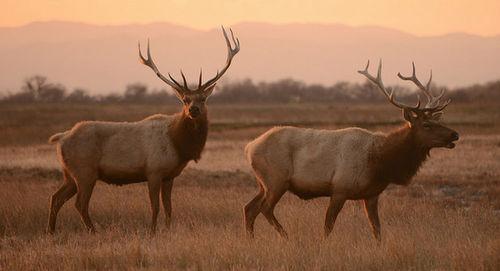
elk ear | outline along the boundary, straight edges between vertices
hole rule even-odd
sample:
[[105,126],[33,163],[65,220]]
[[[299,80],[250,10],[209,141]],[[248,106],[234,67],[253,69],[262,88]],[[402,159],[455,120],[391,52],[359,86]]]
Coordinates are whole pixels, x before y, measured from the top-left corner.
[[176,97],[183,103],[185,102],[183,102],[184,98],[184,94],[180,91],[174,88],[174,92]]
[[403,115],[405,120],[411,123],[412,123],[416,120],[417,116],[414,113],[414,112],[409,109],[405,108],[403,108]]
[[216,85],[217,84],[212,84],[214,85],[209,86],[204,92],[205,97],[207,97],[211,95]]

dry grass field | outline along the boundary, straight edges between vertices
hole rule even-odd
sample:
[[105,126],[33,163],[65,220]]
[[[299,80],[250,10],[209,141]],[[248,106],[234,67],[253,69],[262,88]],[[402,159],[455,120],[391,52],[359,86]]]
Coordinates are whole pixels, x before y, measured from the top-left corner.
[[244,159],[243,148],[247,142],[274,125],[292,125],[330,129],[354,126],[383,131],[389,130],[401,122],[400,113],[389,105],[235,105],[231,106],[209,105],[211,124],[209,139],[202,160],[197,164],[192,162],[175,182],[173,193],[173,225],[169,231],[159,224],[160,231],[152,237],[148,232],[150,213],[146,185],[139,184],[117,187],[101,183],[97,185],[91,201],[90,212],[99,232],[93,235],[86,233],[71,199],[58,215],[57,235],[51,236],[44,234],[48,212],[48,199],[61,183],[61,176],[53,147],[45,143],[50,134],[67,129],[80,120],[137,120],[155,113],[171,113],[179,110],[178,106],[114,105],[0,105],[0,270],[115,270],[140,269],[163,270],[479,270],[500,270],[500,104],[451,104],[446,113],[444,121],[462,135],[454,150],[443,149],[433,150],[429,159],[408,187],[390,186],[381,196],[382,243],[378,244],[371,235],[368,222],[359,202],[348,202],[339,216],[332,235],[327,239],[323,238],[323,220],[328,202],[327,198],[304,201],[287,193],[276,209],[276,215],[288,231],[291,239],[284,241],[262,217],[257,218],[255,240],[245,238],[242,222],[242,207],[256,192],[255,182]]

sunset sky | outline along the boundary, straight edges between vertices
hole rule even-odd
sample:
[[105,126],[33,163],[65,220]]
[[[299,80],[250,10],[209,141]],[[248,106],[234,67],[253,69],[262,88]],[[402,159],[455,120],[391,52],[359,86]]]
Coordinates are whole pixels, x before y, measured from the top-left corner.
[[2,0],[2,15],[0,19],[0,26],[17,26],[36,21],[62,20],[101,24],[117,24],[163,22],[169,22],[201,29],[207,29],[223,24],[228,25],[244,21],[280,23],[300,22],[337,23],[352,25],[375,25],[393,28],[419,35],[437,35],[453,32],[464,32],[486,36],[500,34],[500,1],[496,0],[405,0],[352,1],[346,0],[324,0],[310,1],[288,0],[215,0],[208,1],[166,0],[135,1],[130,0]]

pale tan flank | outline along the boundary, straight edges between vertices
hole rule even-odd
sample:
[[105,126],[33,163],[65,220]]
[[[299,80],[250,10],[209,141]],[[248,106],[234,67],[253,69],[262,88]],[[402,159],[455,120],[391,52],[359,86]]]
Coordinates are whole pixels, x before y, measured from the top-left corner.
[[159,78],[172,87],[183,104],[183,110],[175,115],[154,115],[138,122],[113,122],[87,121],[76,124],[71,130],[53,135],[48,141],[52,143],[58,142],[57,151],[62,168],[65,183],[52,195],[47,230],[50,234],[55,231],[57,213],[66,201],[77,194],[76,208],[80,214],[83,222],[89,231],[94,233],[95,229],[88,212],[89,201],[96,181],[100,180],[112,184],[121,185],[147,181],[152,212],[151,231],[156,231],[160,192],[166,216],[166,226],[170,226],[171,214],[171,192],[174,178],[180,174],[190,160],[199,160],[207,138],[208,126],[207,110],[205,101],[212,92],[218,79],[223,75],[230,65],[233,57],[239,52],[239,42],[231,32],[231,37],[235,45],[233,49],[226,31],[222,28],[228,50],[228,56],[224,68],[213,78],[202,84],[201,71],[197,89],[189,89],[184,74],[182,74],[183,86],[169,75],[169,80],[160,73],[153,61],[148,44],[147,59],[143,57],[139,46],[139,55],[142,63],[151,68]]
[[420,102],[415,106],[409,106],[396,101],[392,92],[384,87],[381,77],[381,63],[376,78],[368,73],[368,64],[365,70],[359,72],[376,84],[392,104],[402,109],[407,123],[398,129],[388,134],[376,133],[359,128],[350,128],[338,130],[322,130],[291,127],[274,127],[247,145],[245,149],[246,156],[253,169],[260,189],[258,193],[244,208],[245,227],[248,234],[253,237],[255,219],[261,212],[269,222],[285,239],[287,234],[274,215],[274,208],[285,192],[289,191],[304,199],[319,197],[330,197],[330,203],[327,210],[324,228],[326,237],[330,234],[338,214],[347,200],[363,200],[366,212],[376,239],[380,240],[380,224],[378,214],[378,197],[390,183],[401,184],[408,184],[428,155],[431,148],[441,147],[454,148],[453,141],[458,140],[458,133],[438,123],[443,110],[451,101],[441,102],[443,93],[434,97],[429,90],[431,79],[425,88],[417,79],[413,65],[413,77],[405,77],[399,74],[400,79],[413,81],[427,97],[426,105],[420,108]]

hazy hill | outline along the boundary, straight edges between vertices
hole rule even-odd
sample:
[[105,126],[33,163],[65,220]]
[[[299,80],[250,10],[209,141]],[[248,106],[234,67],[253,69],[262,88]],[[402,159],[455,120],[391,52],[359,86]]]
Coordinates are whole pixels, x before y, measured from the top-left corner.
[[[379,58],[384,58],[384,76],[386,83],[395,83],[397,71],[410,72],[410,61],[415,60],[422,79],[427,78],[429,67],[433,68],[436,82],[452,86],[466,85],[500,78],[500,36],[482,37],[460,33],[431,37],[420,37],[390,29],[378,27],[351,27],[342,25],[298,24],[275,25],[262,23],[242,23],[232,27],[240,39],[242,48],[226,78],[232,79],[249,78],[256,80],[275,80],[279,78],[290,77],[310,83],[330,84],[340,80],[359,81],[364,79],[355,72],[364,66],[367,59],[372,59],[374,69]],[[161,71],[177,74],[181,67],[193,82],[201,66],[206,76],[211,75],[224,64],[226,53],[225,45],[219,29],[201,31],[166,23],[158,23],[143,25],[98,26],[79,23],[59,22],[43,22],[12,28],[0,28],[0,91],[7,90],[14,91],[18,89],[23,79],[34,74],[41,74],[70,87],[82,87],[94,92],[122,91],[125,85],[131,82],[142,81],[154,87],[164,87],[150,70],[138,63],[137,41],[141,40],[145,48],[147,37],[151,40],[152,53]]]

